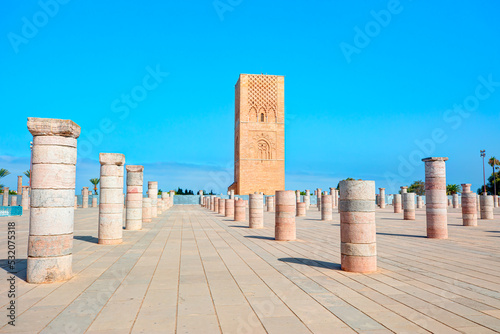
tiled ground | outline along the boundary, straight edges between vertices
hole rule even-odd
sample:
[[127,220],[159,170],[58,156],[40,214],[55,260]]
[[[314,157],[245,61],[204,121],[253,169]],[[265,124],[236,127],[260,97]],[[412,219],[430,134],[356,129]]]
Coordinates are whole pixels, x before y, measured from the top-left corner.
[[[274,242],[274,214],[265,213],[266,229],[254,230],[197,206],[176,206],[139,232],[124,231],[124,243],[114,246],[97,245],[97,209],[77,209],[76,214],[73,268],[75,276],[68,282],[44,285],[32,285],[25,282],[25,271],[19,270],[17,282],[17,319],[15,328],[6,324],[7,304],[6,261],[2,260],[0,292],[0,332],[53,333],[286,333],[404,333],[428,332],[443,333],[491,333],[500,331],[500,219],[479,222],[479,227],[462,227],[459,208],[449,211],[449,240],[431,240],[425,238],[425,212],[419,208],[416,221],[402,221],[402,214],[394,214],[391,207],[377,211],[377,238],[379,271],[372,274],[353,274],[340,271],[339,214],[335,213],[333,222],[321,222],[316,207],[308,211],[308,217],[297,219],[297,242]],[[27,241],[27,217],[13,218],[0,218],[0,248],[5,260],[7,221],[17,221],[18,269],[25,268]]]

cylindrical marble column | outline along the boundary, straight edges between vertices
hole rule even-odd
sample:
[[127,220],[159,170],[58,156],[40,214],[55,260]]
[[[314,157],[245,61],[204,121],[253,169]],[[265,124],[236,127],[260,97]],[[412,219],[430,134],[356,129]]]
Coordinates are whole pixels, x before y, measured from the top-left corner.
[[158,182],[156,181],[149,181],[148,184],[148,196],[151,200],[151,217],[154,218],[158,217],[158,212],[157,208],[158,202]]
[[306,216],[306,203],[302,202],[298,202],[297,204],[296,202],[296,216],[298,217],[302,217]]
[[476,200],[476,194],[471,191],[471,184],[462,184],[462,208],[463,226],[477,226],[477,221]]
[[118,244],[122,242],[124,196],[123,195],[123,182],[125,157],[123,154],[111,153],[100,153],[99,158],[101,166],[100,173],[99,230],[98,228],[98,243],[109,245]]
[[215,205],[216,197],[215,195],[211,195],[210,198],[211,199],[210,204],[210,209],[211,211],[215,211]]
[[476,194],[476,203],[478,215],[480,212],[480,195],[478,194]]
[[275,231],[275,240],[280,241],[291,241],[296,239],[296,227],[295,223],[296,209],[296,197],[294,191],[288,191],[283,190],[279,191],[276,191],[276,196]]
[[394,194],[393,199],[394,214],[395,213],[401,213],[402,209],[402,195],[400,194]]
[[198,194],[200,197],[200,206],[202,204],[203,194],[203,190],[199,190]]
[[234,200],[234,221],[245,221],[246,217],[246,208],[245,201],[240,199],[236,200]]
[[379,207],[383,209],[384,208],[386,207],[385,198],[385,188],[379,188]]
[[[78,203],[78,199],[76,195],[75,194],[74,203],[74,209],[77,209],[78,208],[78,204],[76,203]],[[24,201],[24,196],[22,199],[23,203]],[[24,211],[24,206],[23,209]]]
[[18,176],[17,189],[17,193],[18,195],[22,195],[23,188],[22,183],[22,176]]
[[339,204],[340,214],[341,236],[341,268],[345,271],[363,273],[377,271],[376,236],[375,213],[375,181],[349,180],[340,181],[339,187],[340,189],[340,200]]
[[77,139],[80,134],[80,126],[69,120],[34,118],[28,118],[28,128],[33,137],[31,179],[31,202],[29,224],[28,255],[27,264],[27,282],[32,283],[48,283],[70,279],[72,275],[72,257],[74,214],[74,203],[77,151]]
[[269,196],[266,198],[267,212],[274,212],[274,196]]
[[230,195],[229,195],[231,200],[232,198],[234,201],[235,197],[235,193],[234,190],[230,190]]
[[459,197],[457,193],[456,193],[452,195],[452,200],[453,208],[459,208]]
[[3,204],[1,205],[5,206],[8,206],[9,204],[9,187],[4,187],[3,190]]
[[88,187],[83,187],[82,190],[82,208],[88,208],[89,196],[89,192]]
[[93,196],[92,197],[92,206],[93,208],[97,207],[97,197]]
[[333,199],[332,195],[322,195],[321,204],[322,202],[321,209],[321,220],[324,221],[329,221],[333,220],[333,216],[332,212],[333,208],[332,203]]
[[218,209],[218,213],[222,215],[225,215],[225,199],[221,198],[220,198],[218,202],[219,202]]
[[423,208],[423,198],[422,196],[418,196],[417,194],[416,198],[417,196],[417,209],[422,208]]
[[143,215],[143,174],[144,166],[138,165],[126,165],[127,177],[126,182],[127,186],[126,207],[126,215],[125,228],[128,230],[138,230],[142,229]]
[[264,228],[263,209],[263,195],[259,194],[249,194],[249,228]]
[[214,212],[218,213],[219,209],[219,205],[220,199],[219,197],[215,197],[214,208]]
[[403,199],[403,194],[406,193],[407,193],[407,191],[408,187],[406,186],[402,186],[400,187],[401,189],[401,194]]
[[447,207],[452,206],[452,199],[449,199],[448,197],[447,202]]
[[310,190],[307,189],[306,192],[306,196],[305,194],[304,201],[306,206],[306,210],[309,210],[310,206]]
[[147,223],[152,222],[151,207],[151,198],[147,197],[142,199],[142,221],[143,223]]
[[234,204],[235,200],[233,199],[225,199],[225,217],[234,217]]
[[316,193],[317,191],[317,207],[318,211],[321,211],[321,199],[322,193],[320,188],[317,188]]
[[403,202],[404,216],[404,220],[415,220],[415,193],[406,193],[404,194],[403,195]]
[[10,205],[13,206],[17,206],[17,196],[13,196],[11,197],[11,201]]
[[430,238],[444,239],[448,238],[447,223],[447,211],[446,202],[447,198],[446,193],[446,171],[445,162],[449,159],[446,157],[429,157],[421,160],[425,162],[425,183],[426,205],[427,237]]
[[487,220],[491,220],[494,219],[493,206],[493,196],[489,195],[486,195],[486,193],[482,193],[484,194],[480,196],[481,215],[481,219]]
[[494,207],[498,207],[498,195],[493,195]]
[[23,211],[29,209],[29,186],[23,186],[22,194],[22,198],[21,205],[23,207]]

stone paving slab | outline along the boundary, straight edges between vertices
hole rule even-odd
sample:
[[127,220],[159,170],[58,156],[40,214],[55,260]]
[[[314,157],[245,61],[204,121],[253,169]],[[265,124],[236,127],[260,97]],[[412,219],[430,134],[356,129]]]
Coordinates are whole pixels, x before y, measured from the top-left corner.
[[[26,284],[26,257],[28,230],[28,216],[0,218],[0,248],[5,250],[0,262],[1,281],[7,282],[7,222],[16,221],[17,272],[16,285],[16,327],[7,324],[8,284],[0,284],[0,305],[4,313],[0,319],[0,332],[7,333],[344,333],[500,333],[500,218],[487,221],[478,219],[479,227],[462,227],[460,209],[448,209],[449,240],[425,239],[425,209],[417,209],[415,221],[404,221],[401,214],[393,214],[391,206],[376,211],[377,232],[378,272],[370,274],[347,273],[340,270],[340,247],[339,214],[334,210],[333,221],[320,221],[320,213],[313,205],[305,217],[297,218],[297,240],[293,242],[274,242],[274,213],[264,212],[264,229],[249,229],[247,222],[236,222],[195,205],[176,205],[139,231],[124,231],[122,245],[97,245],[98,209],[94,208],[76,210],[73,264],[74,277],[69,281],[43,285]],[[500,210],[495,208],[496,217],[500,217]]]

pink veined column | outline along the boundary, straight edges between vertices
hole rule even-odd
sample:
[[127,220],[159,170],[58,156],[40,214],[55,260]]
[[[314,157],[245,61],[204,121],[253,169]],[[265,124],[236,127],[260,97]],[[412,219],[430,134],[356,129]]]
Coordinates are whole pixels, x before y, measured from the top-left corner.
[[423,197],[421,196],[416,195],[418,196],[416,196],[417,202],[417,209],[423,208]]
[[210,204],[210,209],[211,211],[215,211],[215,205],[216,197],[215,195],[211,195],[210,198],[211,199]]
[[142,221],[143,223],[147,223],[152,222],[151,209],[151,198],[147,197],[142,199]]
[[89,194],[88,187],[83,187],[82,190],[82,208],[88,208],[88,200]]
[[459,197],[457,193],[456,193],[452,195],[452,202],[453,208],[459,208]]
[[415,220],[415,193],[404,193],[403,198],[404,220]]
[[447,208],[446,204],[447,200],[446,191],[446,171],[445,162],[449,159],[446,157],[430,157],[421,160],[425,162],[425,183],[426,205],[427,238],[448,239],[447,222]]
[[92,206],[93,208],[97,207],[97,196],[96,198],[93,194],[92,199]]
[[259,194],[249,194],[249,228],[264,228],[263,209],[263,195]]
[[296,202],[296,216],[299,217],[305,217],[306,215],[306,203],[302,202],[298,202],[297,204]]
[[98,241],[99,244],[112,245],[122,243],[123,213],[124,202],[123,189],[123,182],[125,157],[123,154],[109,153],[100,153],[99,158],[101,166],[100,173],[100,188]]
[[29,209],[29,186],[23,186],[22,197],[21,206],[23,207],[23,211]]
[[306,206],[306,210],[309,210],[310,206],[310,190],[307,189],[306,191],[306,195],[304,197],[304,202]]
[[385,198],[385,188],[379,188],[379,205],[382,209],[386,207]]
[[11,201],[10,205],[13,206],[17,206],[17,196],[13,196],[9,199],[11,199]]
[[222,215],[225,215],[225,199],[222,198],[220,199],[219,200],[218,213]]
[[1,205],[5,206],[8,206],[9,204],[9,187],[4,187],[3,190],[3,204]]
[[274,212],[274,196],[269,196],[266,198],[267,212]]
[[401,195],[403,196],[404,193],[407,193],[407,188],[409,187],[405,186],[401,186],[400,189],[401,187]]
[[300,190],[296,190],[296,201],[297,203],[300,202],[300,198],[301,194],[300,196]]
[[342,270],[351,272],[364,273],[377,271],[376,235],[375,214],[375,181],[349,180],[340,181],[339,187],[340,191],[340,200],[339,204],[340,212],[341,238],[341,266]]
[[218,213],[219,209],[219,205],[220,199],[219,197],[215,197],[214,208],[214,212]]
[[238,200],[234,200],[234,221],[245,221],[246,217],[246,208],[245,201],[240,199]]
[[235,200],[233,199],[225,199],[225,217],[234,217],[234,204]]
[[478,194],[476,194],[476,200],[477,212],[480,213],[480,195]]
[[27,282],[32,283],[50,283],[69,279],[72,275],[72,259],[74,212],[74,203],[77,151],[77,139],[80,134],[80,126],[69,120],[34,118],[28,118],[28,128],[33,137],[31,179],[31,195],[28,248],[27,271]]
[[400,194],[394,194],[393,201],[394,213],[401,213],[402,209],[402,195]]
[[143,213],[143,174],[144,166],[140,165],[126,165],[127,177],[126,182],[127,186],[126,209],[126,215],[125,228],[128,230],[138,230],[142,229]]
[[317,188],[316,193],[317,191],[317,207],[318,211],[322,212],[321,211],[321,199],[322,193],[320,188]]
[[210,202],[211,198],[210,200],[210,196],[206,196],[205,199],[205,207],[206,209],[210,209],[210,204],[211,206]]
[[329,221],[333,220],[333,212],[332,214],[333,208],[332,203],[333,199],[332,195],[322,195],[321,204],[322,202],[321,209],[321,220],[324,221]]
[[283,190],[279,191],[276,191],[276,200],[275,227],[275,240],[280,241],[292,241],[296,239],[296,226],[295,222],[296,210],[296,197],[294,191],[288,191]]
[[481,219],[486,220],[490,220],[494,219],[493,206],[493,196],[489,195],[486,195],[486,193],[482,193],[484,194],[480,196],[480,204],[481,208],[480,212],[481,216]]
[[18,176],[17,189],[17,193],[18,195],[22,195],[23,190],[22,181],[22,176]]
[[157,208],[158,202],[158,182],[154,181],[149,181],[148,184],[148,196],[151,200],[151,217],[154,218],[158,217],[158,212]]
[[477,219],[476,198],[476,194],[471,191],[471,184],[462,184],[462,208],[463,226],[477,226]]

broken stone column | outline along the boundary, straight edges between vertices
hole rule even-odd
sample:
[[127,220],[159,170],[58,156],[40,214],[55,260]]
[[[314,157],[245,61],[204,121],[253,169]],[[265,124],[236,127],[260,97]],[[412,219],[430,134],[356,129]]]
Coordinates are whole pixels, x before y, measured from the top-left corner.
[[8,206],[9,204],[9,187],[4,187],[3,190],[3,204],[1,205],[5,206]]
[[126,183],[127,187],[126,208],[126,214],[125,229],[130,230],[138,230],[142,229],[143,215],[143,174],[144,166],[138,165],[126,165],[127,176]]
[[402,195],[400,194],[394,194],[393,199],[394,214],[395,213],[401,213],[402,209]]
[[310,206],[310,190],[306,190],[306,195],[304,197],[304,201],[306,206],[306,210],[309,210]]
[[385,188],[379,188],[379,207],[383,209],[384,208],[386,207],[385,198]]
[[418,196],[417,194],[416,198],[417,196],[417,209],[422,208],[423,208],[423,198],[422,196]]
[[229,195],[231,200],[232,198],[234,201],[235,197],[235,193],[234,190],[230,190],[230,195]]
[[225,199],[225,217],[234,217],[234,204],[235,200],[233,199]]
[[375,181],[349,180],[340,181],[339,187],[340,189],[340,200],[339,204],[340,212],[341,238],[341,266],[342,270],[351,272],[364,273],[377,271],[376,235],[375,214]]
[[447,211],[446,202],[447,198],[446,193],[446,171],[445,162],[449,159],[446,157],[430,157],[421,160],[425,162],[425,183],[426,205],[427,238],[448,239],[447,222]]
[[245,221],[246,217],[246,208],[245,201],[240,199],[236,200],[234,200],[234,221]]
[[23,211],[29,209],[29,186],[23,186],[22,194],[21,205],[23,209]]
[[404,216],[404,220],[415,220],[415,193],[405,193],[403,196],[403,204]]
[[74,214],[74,203],[77,151],[77,139],[80,134],[80,126],[69,120],[34,118],[28,118],[28,128],[33,137],[31,179],[31,202],[29,224],[28,255],[27,264],[27,282],[32,283],[50,283],[69,279],[72,275],[72,257]]
[[249,228],[264,228],[263,209],[263,195],[259,194],[249,194]]
[[89,194],[88,187],[83,187],[82,190],[82,208],[88,208],[89,200]]
[[225,215],[225,199],[221,198],[220,200],[219,198],[219,208],[218,213],[222,215]]
[[123,182],[125,157],[123,154],[111,153],[99,153],[99,160],[101,165],[100,174],[100,189],[98,243],[108,245],[118,244],[122,242],[124,196],[123,195]]
[[457,193],[456,193],[452,195],[452,202],[453,208],[459,208],[459,197]]
[[97,197],[93,196],[92,197],[92,206],[93,208],[97,207]]
[[148,196],[151,200],[151,217],[154,218],[158,217],[158,212],[157,208],[158,202],[158,182],[154,181],[149,181],[148,184]]
[[400,189],[401,187],[401,194],[403,199],[403,194],[406,193],[407,193],[407,188],[409,187],[405,186],[401,186]]
[[481,209],[480,213],[481,215],[481,219],[487,220],[491,220],[494,219],[493,206],[493,196],[482,193],[484,194],[480,196],[480,203]]
[[306,216],[306,203],[302,202],[298,202],[297,204],[296,202],[296,216],[298,217],[302,217]]
[[332,195],[322,195],[321,204],[322,202],[321,219],[323,221],[329,221],[333,220],[333,216],[332,211],[333,213],[333,207],[332,203],[333,199]]
[[17,189],[17,195],[22,195],[23,190],[22,181],[22,176],[18,176]]
[[[280,241],[291,241],[296,239],[296,228],[295,224],[296,208],[296,194],[292,191],[281,190],[276,192],[276,202],[275,225],[275,240]],[[318,196],[322,196],[320,192],[317,192],[321,195]]]
[[476,195],[475,193],[471,192],[471,184],[462,184],[462,208],[463,226],[477,226]]
[[317,188],[316,192],[317,194],[317,207],[318,211],[321,211],[321,199],[322,193],[320,188]]
[[143,223],[147,223],[152,222],[151,209],[151,198],[147,197],[142,199],[143,206],[142,209],[142,221]]
[[266,198],[267,212],[274,212],[274,198],[273,196],[269,196]]

